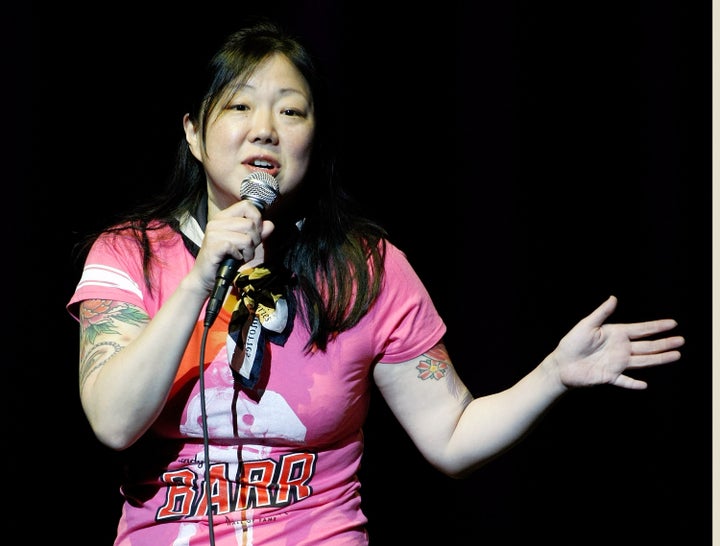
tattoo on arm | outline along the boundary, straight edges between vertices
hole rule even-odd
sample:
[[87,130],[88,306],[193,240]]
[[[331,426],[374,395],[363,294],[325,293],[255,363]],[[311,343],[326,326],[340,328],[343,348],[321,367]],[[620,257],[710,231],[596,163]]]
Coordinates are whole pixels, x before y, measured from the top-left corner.
[[139,311],[136,307],[119,301],[95,299],[83,301],[80,310],[80,318],[84,340],[92,345],[99,334],[116,334],[120,333],[114,328],[114,320],[130,324],[140,325],[148,322],[150,317]]
[[415,367],[418,371],[418,377],[423,380],[430,379],[440,380],[448,374],[451,369],[450,361],[447,352],[443,343],[439,343],[421,356],[422,361]]
[[82,389],[88,377],[95,370],[103,366],[113,355],[118,353],[122,348],[121,344],[110,341],[105,341],[93,346],[81,359],[80,374],[80,389]]
[[422,355],[419,364],[415,367],[418,371],[418,378],[422,380],[434,379],[439,381],[446,378],[448,379],[448,389],[457,397],[461,397],[465,400],[465,404],[470,403],[474,399],[472,395],[462,383],[454,372],[453,367],[444,344],[440,343]]
[[446,376],[450,368],[448,362],[445,360],[438,360],[432,357],[430,353],[423,353],[421,362],[415,367],[418,371],[418,377],[423,380],[432,379],[439,380]]
[[81,338],[80,371],[80,387],[82,388],[90,374],[104,365],[111,357],[119,352],[124,346],[119,342],[110,340],[96,341],[99,335],[115,335],[119,338],[123,335],[117,328],[118,323],[137,325],[147,324],[149,317],[135,306],[122,302],[99,299],[91,299],[83,302],[80,307]]

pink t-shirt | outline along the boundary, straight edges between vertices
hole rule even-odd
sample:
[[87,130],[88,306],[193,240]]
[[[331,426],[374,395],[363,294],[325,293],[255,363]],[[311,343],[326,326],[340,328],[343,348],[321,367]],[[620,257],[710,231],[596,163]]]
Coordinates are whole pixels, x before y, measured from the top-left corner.
[[[263,365],[267,383],[260,399],[254,399],[233,384],[226,346],[230,310],[226,304],[208,334],[204,376],[212,486],[213,530],[216,546],[367,545],[366,518],[360,507],[358,472],[363,448],[363,426],[368,408],[372,365],[377,362],[397,363],[416,357],[438,342],[446,330],[424,286],[401,251],[388,242],[384,287],[375,305],[356,327],[331,341],[326,352],[302,352],[309,335],[298,318],[284,346],[270,344],[270,357]],[[115,546],[205,546],[209,545],[205,468],[198,368],[203,323],[201,314],[179,369],[169,401],[151,430],[136,444],[124,452],[128,462],[121,489],[125,498]],[[122,236],[103,236],[94,245],[87,258],[83,274],[67,308],[77,318],[77,302],[87,299],[119,300],[141,307],[152,318],[195,261],[179,235],[168,228],[154,232],[155,248],[162,267],[155,270],[153,294],[145,288],[139,253],[134,241]]]

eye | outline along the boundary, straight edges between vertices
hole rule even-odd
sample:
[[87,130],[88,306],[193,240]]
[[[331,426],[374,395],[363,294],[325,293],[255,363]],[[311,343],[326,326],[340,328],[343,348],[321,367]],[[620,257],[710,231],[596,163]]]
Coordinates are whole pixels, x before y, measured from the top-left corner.
[[291,108],[287,108],[282,110],[282,114],[291,117],[305,117],[305,113],[303,111],[296,109]]
[[250,108],[247,105],[243,104],[232,104],[228,106],[228,109],[236,111],[246,111]]

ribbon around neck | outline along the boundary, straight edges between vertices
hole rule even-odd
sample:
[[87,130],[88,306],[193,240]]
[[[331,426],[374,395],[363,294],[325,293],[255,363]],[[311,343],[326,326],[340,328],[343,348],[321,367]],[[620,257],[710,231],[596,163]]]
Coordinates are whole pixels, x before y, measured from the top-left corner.
[[229,338],[228,345],[229,361],[234,380],[245,388],[253,389],[260,377],[267,343],[283,346],[292,331],[295,312],[295,302],[290,287],[294,279],[291,273],[284,267],[275,265],[263,264],[238,273],[233,282],[237,290],[237,300],[231,316],[228,333]]

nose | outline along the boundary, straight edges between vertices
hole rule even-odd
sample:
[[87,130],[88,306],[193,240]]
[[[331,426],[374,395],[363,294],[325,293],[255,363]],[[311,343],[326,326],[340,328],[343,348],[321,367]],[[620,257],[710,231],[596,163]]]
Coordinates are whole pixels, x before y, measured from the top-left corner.
[[251,141],[254,142],[273,144],[277,143],[277,133],[275,130],[272,113],[268,111],[260,110],[256,110],[252,119],[252,126],[248,136]]

